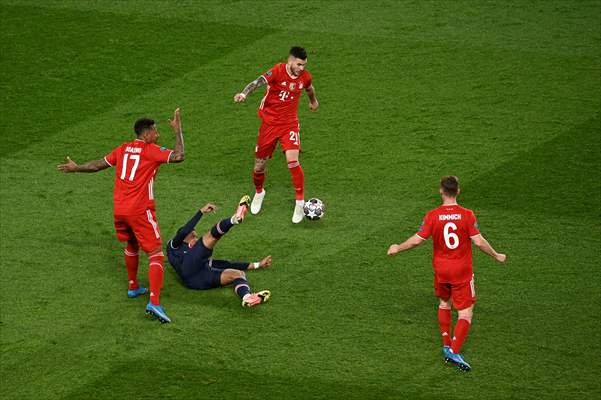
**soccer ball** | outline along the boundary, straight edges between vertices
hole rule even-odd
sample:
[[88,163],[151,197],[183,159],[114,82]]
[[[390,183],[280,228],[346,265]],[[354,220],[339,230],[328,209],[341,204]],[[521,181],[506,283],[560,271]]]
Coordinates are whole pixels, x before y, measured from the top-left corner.
[[325,212],[325,204],[320,200],[316,198],[312,198],[305,202],[304,209],[304,213],[306,217],[311,220],[319,220],[324,216]]

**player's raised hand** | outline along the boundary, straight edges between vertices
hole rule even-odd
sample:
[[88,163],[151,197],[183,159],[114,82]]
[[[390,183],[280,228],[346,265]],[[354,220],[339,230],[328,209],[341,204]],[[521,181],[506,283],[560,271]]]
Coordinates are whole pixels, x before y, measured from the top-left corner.
[[215,204],[211,203],[207,203],[207,204],[203,206],[200,210],[203,214],[209,213],[214,211],[217,210],[217,206]]
[[240,103],[245,101],[246,99],[246,95],[243,93],[238,93],[234,96],[234,100],[236,103]]
[[397,254],[399,251],[399,246],[395,244],[392,244],[389,248],[387,252],[387,255],[391,256]]
[[174,112],[174,116],[173,120],[168,120],[169,124],[174,131],[176,133],[181,131],[181,129],[180,108],[177,108]]
[[313,112],[317,110],[319,106],[319,103],[316,98],[314,101],[310,101],[309,103],[309,107],[310,111],[314,111]]
[[273,256],[269,255],[263,259],[259,262],[259,268],[268,268],[272,263],[272,257]]
[[504,263],[506,260],[506,255],[501,253],[498,253],[495,257],[496,261],[501,262],[499,263]]
[[63,164],[57,166],[57,169],[61,172],[65,173],[76,172],[78,165],[72,160],[68,156],[66,157],[67,163]]

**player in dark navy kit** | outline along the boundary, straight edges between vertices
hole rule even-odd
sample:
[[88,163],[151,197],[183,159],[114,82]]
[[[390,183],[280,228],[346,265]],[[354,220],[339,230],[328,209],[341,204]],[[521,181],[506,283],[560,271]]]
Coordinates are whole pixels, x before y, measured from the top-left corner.
[[194,229],[204,213],[214,212],[217,208],[212,202],[205,205],[182,227],[178,231],[174,238],[167,243],[167,253],[168,259],[185,286],[192,289],[203,290],[220,287],[233,284],[235,293],[242,299],[242,307],[252,307],[269,300],[271,293],[267,290],[252,293],[244,271],[251,269],[266,268],[271,265],[272,257],[268,256],[257,262],[234,262],[223,260],[217,260],[212,258],[213,249],[222,236],[234,226],[242,222],[247,214],[250,203],[250,196],[244,196],[240,201],[237,211],[232,217],[221,220],[200,238]]

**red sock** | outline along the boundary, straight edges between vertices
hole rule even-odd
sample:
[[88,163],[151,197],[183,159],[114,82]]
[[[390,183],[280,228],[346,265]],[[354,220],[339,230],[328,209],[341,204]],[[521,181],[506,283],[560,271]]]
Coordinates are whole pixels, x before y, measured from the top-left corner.
[[160,293],[163,283],[163,271],[164,273],[163,264],[164,256],[162,252],[156,254],[149,257],[149,276],[150,298],[150,302],[154,305],[160,305]]
[[263,186],[265,178],[265,172],[259,172],[253,171],[253,180],[256,190],[257,194],[263,191]]
[[451,313],[451,309],[447,308],[440,308],[439,306],[438,312],[438,316],[439,326],[442,337],[443,342],[443,346],[451,346],[451,337],[450,335],[452,318]]
[[461,318],[457,322],[455,328],[451,346],[453,353],[457,354],[460,353],[461,348],[468,334],[469,329],[471,324],[470,321]]
[[137,280],[137,274],[139,262],[138,249],[137,243],[132,243],[130,242],[124,251],[125,257],[125,261],[128,278],[128,290],[133,290],[138,288],[139,284]]
[[304,173],[298,161],[288,161],[288,167],[291,174],[292,179],[292,183],[296,193],[296,200],[304,200]]

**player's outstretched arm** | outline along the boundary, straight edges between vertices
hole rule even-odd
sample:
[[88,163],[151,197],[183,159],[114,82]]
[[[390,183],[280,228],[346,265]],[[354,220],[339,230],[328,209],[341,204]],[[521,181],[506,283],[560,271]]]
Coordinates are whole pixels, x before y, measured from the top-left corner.
[[168,121],[175,134],[176,140],[174,151],[170,155],[169,159],[169,163],[179,163],[184,161],[185,157],[184,143],[182,127],[181,128],[180,108],[177,108],[174,113],[174,119]]
[[313,85],[309,86],[311,87],[306,88],[306,92],[308,96],[310,101],[309,103],[309,107],[311,111],[316,111],[319,106],[319,103],[316,98],[315,89]]
[[504,263],[506,259],[506,255],[501,253],[496,252],[486,239],[480,234],[472,237],[472,241],[479,249],[499,262]]
[[172,239],[171,244],[173,248],[177,248],[182,244],[184,239],[192,232],[203,215],[203,214],[215,211],[217,208],[214,204],[208,203],[196,212],[196,213],[185,225],[180,228],[174,238]]
[[111,167],[104,159],[94,160],[84,164],[79,165],[72,160],[67,155],[67,163],[56,166],[60,172],[66,173],[81,172],[97,172],[105,169]]
[[415,234],[408,239],[404,242],[400,244],[392,244],[389,248],[387,254],[390,256],[397,254],[397,253],[412,249],[413,248],[422,244],[425,240]]
[[266,79],[262,75],[250,83],[244,88],[242,92],[238,93],[234,96],[234,101],[237,103],[244,102],[249,95],[257,89],[262,86],[266,85],[267,83]]

